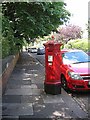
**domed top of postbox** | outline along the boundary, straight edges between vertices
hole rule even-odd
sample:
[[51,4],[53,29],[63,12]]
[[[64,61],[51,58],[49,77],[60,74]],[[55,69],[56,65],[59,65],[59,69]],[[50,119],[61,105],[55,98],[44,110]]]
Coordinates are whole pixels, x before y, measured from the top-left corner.
[[50,51],[56,50],[60,50],[60,48],[63,44],[59,42],[52,40],[49,41],[43,44],[45,47],[45,49],[48,49]]
[[43,44],[45,46],[56,46],[57,45],[62,46],[63,44],[54,40],[51,40]]

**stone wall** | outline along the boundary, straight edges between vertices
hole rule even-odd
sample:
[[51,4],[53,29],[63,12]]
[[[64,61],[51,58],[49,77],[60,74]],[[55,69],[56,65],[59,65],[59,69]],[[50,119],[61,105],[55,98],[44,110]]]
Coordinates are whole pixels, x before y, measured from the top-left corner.
[[[8,57],[10,58],[6,58],[6,59],[2,61],[2,74],[0,80],[1,84],[0,82],[1,85],[2,83],[2,93],[4,93],[8,80],[8,79],[10,76],[10,75],[12,72],[14,68],[19,57],[19,52],[18,54],[10,56]],[[1,82],[1,81],[2,81],[3,82]]]

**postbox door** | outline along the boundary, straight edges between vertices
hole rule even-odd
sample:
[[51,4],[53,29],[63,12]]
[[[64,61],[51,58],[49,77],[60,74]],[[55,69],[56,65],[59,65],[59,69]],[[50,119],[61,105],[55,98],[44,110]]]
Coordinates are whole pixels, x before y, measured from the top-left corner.
[[54,58],[53,54],[48,53],[50,54],[47,55],[47,59],[46,70],[46,79],[47,81],[50,80],[48,81],[53,82],[54,78],[55,79],[54,75],[53,64]]

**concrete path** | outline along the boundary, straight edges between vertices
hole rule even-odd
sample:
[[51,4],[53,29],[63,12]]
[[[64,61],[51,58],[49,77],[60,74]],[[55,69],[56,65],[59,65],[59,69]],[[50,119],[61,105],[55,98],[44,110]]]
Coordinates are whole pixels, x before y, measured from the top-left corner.
[[88,118],[87,112],[86,114],[69,95],[62,89],[61,94],[57,95],[51,95],[45,94],[44,90],[44,86],[45,72],[44,68],[36,59],[32,58],[28,52],[23,52],[12,73],[9,79],[5,93],[3,96],[2,101],[2,115],[3,119],[1,120],[23,120],[30,119],[37,120],[41,118],[41,120],[48,118],[47,119],[58,120],[56,119],[64,120],[66,117],[67,119],[65,120],[69,120],[72,118],[74,120],[82,118],[84,120]]

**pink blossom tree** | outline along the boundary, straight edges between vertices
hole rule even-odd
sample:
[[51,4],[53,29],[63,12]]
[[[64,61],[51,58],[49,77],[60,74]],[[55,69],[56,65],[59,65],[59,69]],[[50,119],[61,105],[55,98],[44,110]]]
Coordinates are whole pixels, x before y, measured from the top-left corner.
[[70,25],[72,24],[68,25],[64,27],[58,29],[58,34],[61,40],[65,40],[66,42],[72,39],[82,38],[82,33],[83,33],[81,29],[81,27],[74,25]]

